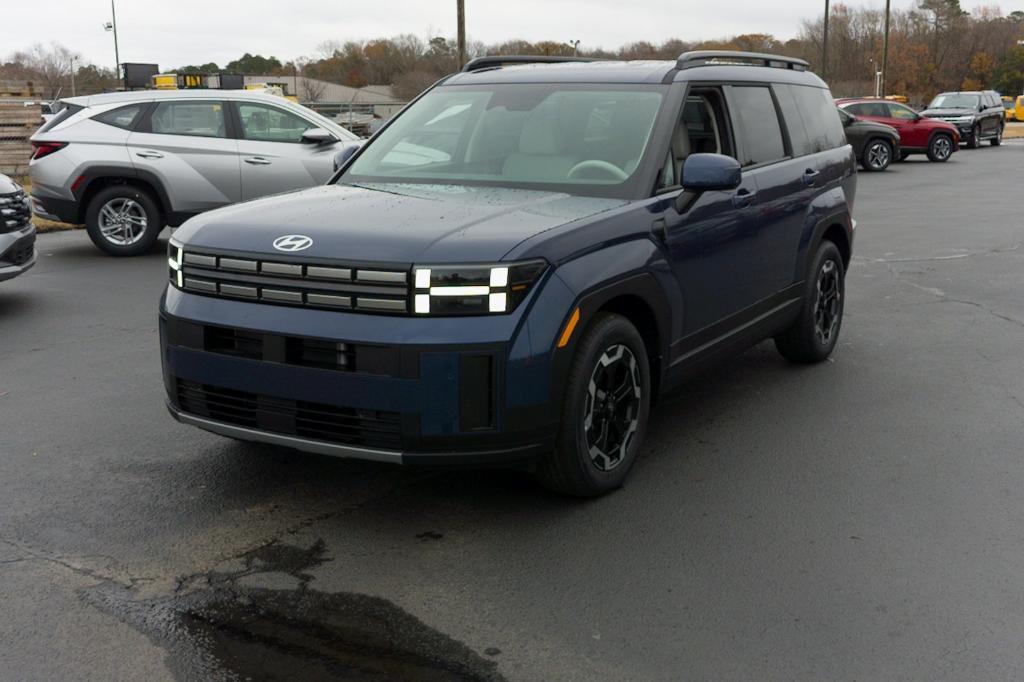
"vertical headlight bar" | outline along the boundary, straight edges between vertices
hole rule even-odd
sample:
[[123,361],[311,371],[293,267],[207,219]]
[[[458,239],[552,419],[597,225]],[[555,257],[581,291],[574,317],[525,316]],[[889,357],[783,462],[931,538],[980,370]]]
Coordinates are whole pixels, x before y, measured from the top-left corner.
[[546,263],[542,261],[531,261],[523,264],[500,265],[442,266],[420,267],[414,268],[414,312],[418,315],[464,315],[503,314],[513,311],[546,267]]
[[182,271],[183,255],[183,247],[172,240],[168,243],[168,263],[170,270],[170,281],[179,288],[183,288],[183,275]]

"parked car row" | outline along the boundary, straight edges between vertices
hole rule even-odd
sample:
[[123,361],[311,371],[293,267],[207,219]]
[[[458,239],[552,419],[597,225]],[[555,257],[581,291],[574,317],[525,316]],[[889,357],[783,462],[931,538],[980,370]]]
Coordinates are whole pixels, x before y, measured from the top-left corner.
[[[913,154],[925,154],[932,162],[946,162],[962,143],[977,149],[986,140],[993,146],[1001,145],[1008,115],[998,93],[991,91],[942,93],[935,97],[924,111],[918,112],[900,102],[875,98],[842,98],[836,100],[850,143],[854,146],[863,169],[869,171],[884,171],[894,160],[904,160]],[[1020,104],[1024,107],[1024,97],[1019,97]]]

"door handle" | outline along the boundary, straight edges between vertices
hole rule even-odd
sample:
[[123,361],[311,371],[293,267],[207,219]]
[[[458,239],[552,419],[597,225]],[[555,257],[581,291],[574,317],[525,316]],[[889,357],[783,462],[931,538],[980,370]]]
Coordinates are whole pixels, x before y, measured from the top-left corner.
[[137,156],[148,159],[158,159],[163,158],[163,154],[155,151],[149,150],[144,150],[146,151],[137,152]]
[[750,206],[754,201],[757,195],[745,189],[741,189],[733,196],[732,203],[737,208],[745,208]]
[[271,161],[263,157],[247,157],[242,159],[247,163],[254,165],[270,165]]
[[812,186],[816,183],[817,179],[820,175],[820,171],[815,170],[811,169],[806,169],[802,177],[804,184],[808,186]]

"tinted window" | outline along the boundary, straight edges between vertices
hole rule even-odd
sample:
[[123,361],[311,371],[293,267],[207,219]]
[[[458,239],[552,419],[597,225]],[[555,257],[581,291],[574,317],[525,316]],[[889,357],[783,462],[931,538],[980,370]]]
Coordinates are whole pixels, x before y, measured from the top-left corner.
[[42,126],[37,132],[40,133],[46,132],[72,116],[82,110],[82,106],[72,104],[68,104],[53,118]]
[[242,135],[244,139],[276,142],[301,143],[303,132],[317,126],[290,112],[266,105],[249,103],[238,103],[238,109],[242,125]]
[[805,126],[811,154],[847,145],[845,132],[828,90],[807,86],[789,86]]
[[98,115],[94,117],[96,121],[124,129],[129,130],[133,128],[141,113],[148,104],[139,103],[118,108]]
[[890,117],[901,120],[915,120],[917,116],[916,112],[904,106],[896,104],[889,104],[888,107],[890,111]]
[[805,117],[801,114],[800,108],[792,91],[792,87],[787,85],[775,85],[775,91],[789,137],[794,157],[803,156],[814,152],[814,147],[805,124]]
[[151,120],[151,133],[213,137],[226,137],[223,107],[220,102],[206,102],[180,101],[178,102],[161,102],[153,113]]
[[786,156],[782,133],[773,98],[769,88],[760,86],[736,86],[731,89],[730,102],[739,128],[737,135],[741,141],[742,151],[741,166],[749,166],[776,161]]
[[863,102],[846,106],[846,110],[857,116],[888,118],[889,114],[886,104],[879,102]]

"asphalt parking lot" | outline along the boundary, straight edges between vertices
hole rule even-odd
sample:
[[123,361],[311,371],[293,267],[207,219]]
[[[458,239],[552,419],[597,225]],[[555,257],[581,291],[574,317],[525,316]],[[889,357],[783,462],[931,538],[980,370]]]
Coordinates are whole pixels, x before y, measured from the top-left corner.
[[945,166],[915,158],[882,174],[862,174],[855,213],[859,223],[842,337],[833,361],[814,367],[790,367],[766,343],[701,376],[656,408],[646,450],[624,490],[587,504],[551,496],[521,473],[405,471],[239,444],[173,422],[163,406],[155,312],[167,269],[164,253],[119,261],[99,254],[81,231],[40,236],[40,262],[32,273],[0,286],[0,671],[9,679],[267,678],[588,680],[751,679],[1019,679],[1024,673],[1024,367],[1024,223],[1018,215],[1024,144],[960,152]]

